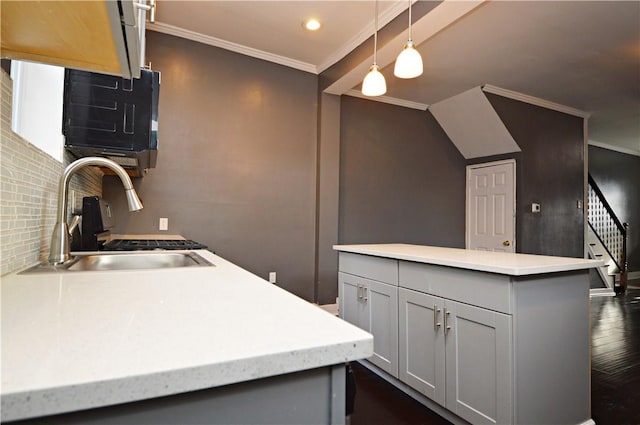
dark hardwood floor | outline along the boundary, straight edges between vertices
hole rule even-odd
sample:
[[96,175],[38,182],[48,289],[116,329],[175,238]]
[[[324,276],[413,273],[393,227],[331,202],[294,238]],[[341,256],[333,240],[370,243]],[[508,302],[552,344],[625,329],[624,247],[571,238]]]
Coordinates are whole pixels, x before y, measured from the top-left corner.
[[[611,425],[640,424],[640,282],[636,281],[635,285],[631,282],[628,291],[621,296],[595,298],[591,300],[592,347],[592,419],[599,425]],[[374,425],[378,424],[411,425],[444,425],[450,423],[362,366],[356,363],[352,365],[357,387],[354,411],[351,417],[351,425]]]
[[382,379],[358,363],[353,363],[352,367],[357,387],[353,414],[351,418],[351,425],[370,425],[385,424],[402,425],[406,424],[419,425],[449,425],[450,423],[415,400]]
[[591,304],[592,332],[592,417],[597,425],[609,425],[640,424],[640,287],[634,286],[628,289],[625,294],[614,297],[593,298]]

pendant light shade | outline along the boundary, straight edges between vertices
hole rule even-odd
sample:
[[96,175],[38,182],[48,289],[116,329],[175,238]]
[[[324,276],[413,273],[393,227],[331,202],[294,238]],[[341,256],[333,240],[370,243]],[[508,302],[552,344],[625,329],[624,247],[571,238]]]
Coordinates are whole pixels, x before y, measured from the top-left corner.
[[378,65],[375,64],[370,67],[368,74],[365,76],[362,87],[362,94],[368,96],[379,96],[385,94],[387,89],[386,86],[386,82],[384,76],[380,71],[380,69]]
[[417,77],[423,73],[423,64],[422,59],[419,53],[415,48],[412,39],[411,0],[409,0],[409,38],[405,46],[396,60],[394,71],[394,75],[399,78],[409,79]]
[[378,4],[377,0],[375,2],[375,20],[374,43],[374,55],[373,64],[370,68],[368,73],[365,77],[362,86],[362,94],[366,96],[379,96],[386,93],[386,82],[384,76],[380,71],[380,69],[377,63],[377,41],[378,19]]
[[423,64],[422,59],[418,51],[414,47],[413,43],[410,39],[401,52],[396,60],[394,70],[394,75],[399,78],[409,79],[420,76],[423,72]]

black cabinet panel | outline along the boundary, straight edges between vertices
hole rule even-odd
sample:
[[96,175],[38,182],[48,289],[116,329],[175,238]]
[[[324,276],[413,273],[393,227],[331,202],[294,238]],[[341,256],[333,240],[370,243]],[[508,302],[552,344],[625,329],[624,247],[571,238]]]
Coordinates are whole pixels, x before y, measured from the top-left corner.
[[77,70],[67,69],[65,73],[63,115],[63,133],[66,137],[64,146],[77,157],[97,155],[106,156],[126,167],[147,168],[155,167],[155,161],[158,144],[157,136],[158,104],[160,75],[158,71],[141,70],[140,79],[126,79],[119,77]]

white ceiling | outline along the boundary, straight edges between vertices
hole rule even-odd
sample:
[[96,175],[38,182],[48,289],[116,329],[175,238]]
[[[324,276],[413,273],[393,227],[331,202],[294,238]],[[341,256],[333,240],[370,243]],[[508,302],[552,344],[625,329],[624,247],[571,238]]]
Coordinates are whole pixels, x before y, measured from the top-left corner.
[[[590,113],[589,132],[590,140],[640,154],[640,1],[500,1],[474,2],[432,2],[432,10],[423,17],[414,17],[414,38],[425,62],[425,73],[415,80],[399,80],[393,76],[393,62],[407,36],[406,30],[386,44],[379,46],[378,60],[387,79],[388,91],[384,100],[422,107],[443,100],[480,85],[488,84],[565,105]],[[149,25],[151,29],[192,39],[314,73],[322,72],[373,34],[374,1],[179,1],[159,0],[155,25]],[[336,84],[335,92],[342,94],[358,87],[372,59],[368,58]],[[408,7],[408,1],[379,1],[379,25],[384,26]],[[310,33],[302,28],[302,22],[309,17],[319,18],[324,25],[317,33]]]

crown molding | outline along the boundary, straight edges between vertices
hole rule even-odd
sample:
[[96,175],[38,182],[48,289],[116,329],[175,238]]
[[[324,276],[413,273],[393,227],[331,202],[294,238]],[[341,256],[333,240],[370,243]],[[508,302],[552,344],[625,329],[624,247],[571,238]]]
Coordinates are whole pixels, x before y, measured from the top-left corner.
[[392,97],[386,96],[380,96],[372,97],[363,95],[359,90],[352,89],[343,94],[353,97],[356,97],[368,100],[384,103],[425,111],[429,105],[425,104]]
[[599,147],[605,149],[636,156],[640,156],[640,150],[635,150],[623,147],[615,146],[608,144],[592,140],[588,140],[588,145],[593,146]]
[[[273,54],[246,46],[188,30],[161,22],[147,23],[146,28],[154,31],[176,36],[209,45],[221,48],[245,55],[268,61],[314,74],[319,74],[333,65],[347,55],[371,36],[376,29],[373,18],[370,23],[337,50],[327,57],[317,66],[313,64],[300,61],[283,56]],[[404,1],[397,1],[395,4],[380,14],[378,19],[380,28],[385,26],[408,8]]]
[[591,113],[574,108],[532,96],[494,86],[487,84],[480,86],[484,92],[490,93],[520,101],[537,106],[538,106],[586,119],[590,117]]
[[314,74],[318,73],[315,65],[274,54],[217,38],[156,21],[155,23],[147,23],[146,28],[150,30],[183,38],[220,48],[267,61]]
[[[520,101],[564,113],[582,118],[586,120],[591,117],[591,113],[587,112],[564,105],[556,103],[543,99],[513,91],[486,84],[481,87],[484,92],[490,93]],[[596,141],[590,139],[587,144],[605,149],[636,156],[640,156],[640,150],[637,150],[624,147],[616,146]]]
[[[375,30],[375,19],[372,19],[359,33],[354,36],[338,49],[323,60],[317,67],[317,72],[318,74],[324,71],[345,57],[374,34]],[[378,21],[380,30],[382,28],[406,10],[409,8],[403,0],[402,2],[397,2],[379,15]],[[418,0],[412,0],[413,3]]]

